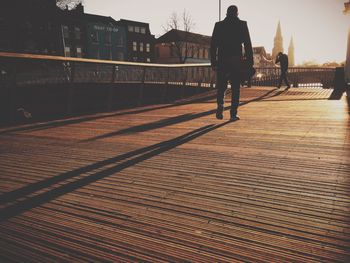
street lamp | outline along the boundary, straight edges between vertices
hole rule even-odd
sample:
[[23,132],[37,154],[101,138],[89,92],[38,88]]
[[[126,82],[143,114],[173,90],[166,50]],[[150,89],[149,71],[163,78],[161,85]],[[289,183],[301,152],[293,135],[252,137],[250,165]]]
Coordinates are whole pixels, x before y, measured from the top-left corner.
[[[347,83],[350,83],[350,27],[349,27],[348,31],[348,35],[347,52],[345,66],[345,79]],[[344,6],[345,8],[343,12],[345,15],[349,15],[350,13],[350,0],[349,1],[349,2],[344,3]]]
[[219,0],[219,21],[221,21],[221,0]]
[[345,14],[349,14],[350,12],[350,0],[349,1],[349,2],[344,3],[344,6],[345,8],[343,12]]

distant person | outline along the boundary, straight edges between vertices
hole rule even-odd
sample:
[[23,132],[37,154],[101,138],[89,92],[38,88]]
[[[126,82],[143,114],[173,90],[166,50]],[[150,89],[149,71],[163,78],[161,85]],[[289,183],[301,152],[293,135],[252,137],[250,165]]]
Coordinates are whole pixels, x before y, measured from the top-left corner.
[[225,94],[229,80],[231,84],[231,100],[230,121],[240,120],[237,114],[237,110],[239,105],[241,76],[241,71],[243,66],[242,49],[242,44],[244,44],[244,52],[247,67],[253,68],[253,53],[249,31],[246,21],[243,21],[238,18],[238,10],[237,6],[232,5],[228,7],[226,18],[222,21],[216,23],[213,32],[211,42],[211,66],[217,73],[217,81],[216,85],[217,89],[217,104],[216,119],[223,119],[224,101]]
[[282,81],[284,81],[287,86],[287,89],[291,88],[290,87],[290,85],[288,81],[287,75],[289,63],[288,60],[288,56],[285,54],[281,52],[279,52],[276,58],[275,64],[280,63],[281,72],[280,75],[279,82],[277,88],[280,88],[282,84]]

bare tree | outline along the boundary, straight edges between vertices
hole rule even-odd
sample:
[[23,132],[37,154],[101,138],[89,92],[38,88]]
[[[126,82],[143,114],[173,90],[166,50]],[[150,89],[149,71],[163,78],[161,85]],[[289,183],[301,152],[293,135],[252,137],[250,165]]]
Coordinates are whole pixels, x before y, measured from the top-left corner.
[[189,44],[191,30],[194,28],[195,24],[192,19],[192,18],[186,10],[184,10],[180,17],[176,12],[172,13],[167,23],[166,27],[163,26],[164,32],[168,32],[172,30],[176,30],[177,36],[172,43],[170,47],[178,58],[180,63],[185,63],[187,59],[190,55],[190,52],[192,47],[190,43]]
[[76,8],[77,5],[83,2],[83,0],[57,0],[56,3],[59,8],[64,9],[72,10],[72,9]]

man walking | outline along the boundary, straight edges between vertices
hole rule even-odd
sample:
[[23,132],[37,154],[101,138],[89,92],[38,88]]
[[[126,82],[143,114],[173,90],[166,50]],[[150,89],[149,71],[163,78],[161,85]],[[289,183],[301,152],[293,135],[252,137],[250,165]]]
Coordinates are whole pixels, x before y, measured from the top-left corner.
[[280,88],[283,80],[287,86],[287,89],[291,88],[287,78],[287,74],[289,62],[288,61],[288,56],[285,54],[281,52],[279,52],[276,58],[275,64],[280,63],[281,72],[279,82],[277,88]]
[[244,58],[248,67],[253,68],[253,53],[249,31],[246,21],[243,21],[238,18],[238,7],[233,5],[228,7],[226,18],[222,21],[216,23],[213,32],[211,42],[211,66],[217,73],[217,81],[216,85],[217,89],[217,106],[216,119],[223,119],[224,101],[225,94],[229,80],[231,84],[231,109],[230,113],[232,121],[239,120],[237,113],[239,103],[240,93],[241,72],[243,67],[242,44],[244,45]]

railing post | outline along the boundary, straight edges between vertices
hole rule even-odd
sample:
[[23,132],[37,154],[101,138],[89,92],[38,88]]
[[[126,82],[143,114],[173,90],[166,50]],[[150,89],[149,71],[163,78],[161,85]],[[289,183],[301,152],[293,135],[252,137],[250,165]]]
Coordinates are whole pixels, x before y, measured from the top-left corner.
[[142,77],[140,89],[139,91],[138,106],[141,106],[143,101],[144,94],[145,82],[146,70],[146,66],[144,66],[142,72]]
[[169,82],[170,68],[166,68],[166,76],[165,85],[163,89],[161,101],[163,104],[166,100],[166,97],[167,91],[169,87]]
[[[184,68],[183,66],[182,71],[182,75],[184,76],[182,86],[181,98],[183,98],[185,95],[186,87],[187,77],[187,73],[188,71],[185,66]],[[184,72],[185,70],[185,74]]]
[[68,85],[68,89],[67,106],[66,113],[67,115],[71,115],[73,111],[73,106],[74,88],[74,83],[75,67],[75,63],[73,62],[65,62],[64,64],[66,76],[67,83]]
[[113,65],[112,66],[112,74],[111,83],[108,90],[107,105],[107,110],[110,111],[112,110],[113,106],[114,89],[114,85],[113,85],[115,81],[116,77],[117,66]]
[[2,87],[0,91],[1,97],[1,104],[0,108],[1,114],[0,113],[1,120],[4,120],[6,122],[10,121],[14,121],[16,110],[15,104],[16,88],[17,68],[16,64],[17,62],[17,58],[12,61],[3,58],[4,62],[3,65],[9,65],[8,67],[0,68],[1,79],[1,83],[3,83]]
[[334,88],[333,92],[330,97],[330,99],[334,99],[337,100],[341,98],[346,89],[345,84],[346,86],[345,79],[345,74],[344,67],[337,67],[335,71],[334,82]]

